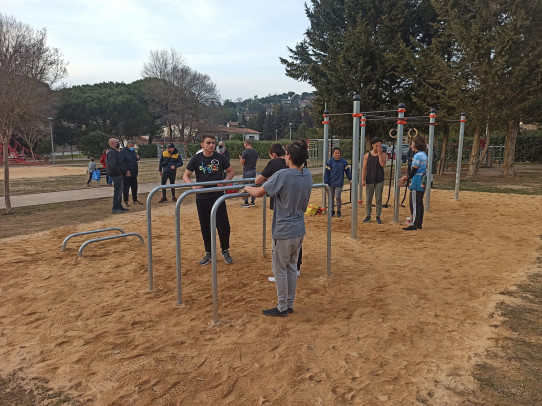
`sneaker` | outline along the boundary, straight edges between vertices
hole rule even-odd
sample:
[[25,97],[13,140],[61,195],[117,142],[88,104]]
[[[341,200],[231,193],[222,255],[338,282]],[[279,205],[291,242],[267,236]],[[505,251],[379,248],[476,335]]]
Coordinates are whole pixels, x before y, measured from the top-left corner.
[[256,202],[252,202],[248,205],[251,207],[255,207],[256,206],[255,203]]
[[230,254],[228,249],[224,250],[223,249],[221,253],[224,258],[225,263],[227,264],[231,264],[233,263],[233,259]]
[[294,313],[294,309],[292,308],[287,308],[287,312],[291,314],[292,313]]
[[276,307],[271,309],[265,310],[263,310],[263,314],[266,316],[277,317],[287,317],[288,313],[288,310],[280,311]]
[[376,220],[377,224],[383,224],[383,221],[379,218],[381,217],[376,217]]
[[369,216],[367,216],[363,221],[363,223],[367,223],[371,221],[371,217]]
[[87,183],[86,186],[89,187],[90,187],[90,184]]
[[129,210],[129,209],[122,207],[120,210],[124,212],[130,211]]
[[165,196],[161,198],[158,203],[162,203],[167,201],[167,199]]
[[176,196],[172,196],[172,201],[175,202],[177,201],[177,197]]
[[136,205],[143,205],[143,203],[139,201],[135,201],[131,204]]
[[336,211],[332,210],[331,215],[333,217],[334,217],[336,213],[334,212]]
[[111,214],[122,214],[125,212],[122,210],[113,210],[112,209]]
[[337,217],[340,218],[342,217],[341,211],[338,211],[337,213]]
[[297,270],[297,277],[300,277],[300,270]]
[[211,260],[211,253],[207,252],[206,253],[206,254],[199,262],[200,265],[204,265],[208,264]]
[[412,225],[407,227],[402,228],[403,230],[408,231],[417,230],[417,227]]
[[249,203],[244,203],[240,205],[242,206],[240,207],[250,207]]
[[125,207],[129,207],[129,203],[127,202],[128,201],[124,202],[123,206]]

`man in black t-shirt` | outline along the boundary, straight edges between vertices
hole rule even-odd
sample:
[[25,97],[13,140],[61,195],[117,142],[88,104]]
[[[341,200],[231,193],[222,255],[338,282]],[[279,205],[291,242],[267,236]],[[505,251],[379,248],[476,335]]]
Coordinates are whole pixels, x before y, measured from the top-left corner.
[[[192,173],[196,172],[196,182],[217,181],[223,179],[223,172],[226,171],[226,181],[231,180],[234,176],[234,171],[229,162],[225,156],[215,151],[216,141],[214,135],[203,135],[201,143],[203,151],[195,155],[190,159],[183,177],[184,183],[192,183],[190,178]],[[210,193],[201,193],[196,195],[196,203],[199,219],[201,232],[204,243],[206,254],[199,263],[204,266],[211,261],[211,244],[210,217],[212,208],[217,199],[223,195],[223,192],[212,192]],[[224,201],[218,208],[216,218],[216,223],[220,241],[223,256],[226,264],[232,264],[233,260],[229,253],[230,225],[226,205]],[[193,189],[200,189],[204,186],[194,186]]]
[[[251,147],[251,140],[244,140],[244,150],[239,157],[241,165],[243,165],[243,173],[242,178],[252,178],[256,177],[256,166],[258,158],[258,153],[255,149]],[[255,197],[251,197],[250,205],[247,197],[245,200],[245,202],[241,207],[251,207],[255,206]]]

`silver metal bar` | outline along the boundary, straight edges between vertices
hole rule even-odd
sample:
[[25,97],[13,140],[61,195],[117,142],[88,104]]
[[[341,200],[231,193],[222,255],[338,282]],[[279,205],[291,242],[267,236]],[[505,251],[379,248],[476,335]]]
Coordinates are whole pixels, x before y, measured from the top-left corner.
[[433,147],[434,145],[434,139],[436,116],[436,109],[432,108],[430,113],[429,134],[428,159],[426,174],[427,182],[426,188],[425,205],[424,211],[428,212],[430,208],[430,195],[432,186],[433,174],[432,176],[434,153]]
[[394,215],[393,222],[399,223],[400,192],[400,188],[398,184],[401,174],[402,152],[402,144],[404,124],[400,124],[404,120],[406,108],[405,110],[405,104],[401,103],[398,106],[398,121],[397,132],[396,145],[394,150],[395,154],[395,174],[394,179],[395,183],[394,196]]
[[123,229],[118,227],[109,227],[111,228],[106,228],[102,229],[92,230],[84,232],[73,233],[66,237],[62,244],[62,251],[65,251],[66,245],[69,239],[73,237],[83,235],[90,234],[107,231],[116,230],[117,230],[124,234],[125,233]]
[[352,155],[352,168],[351,198],[351,238],[356,239],[357,235],[358,202],[359,170],[358,171],[359,163],[359,154],[360,116],[360,104],[361,96],[357,94],[353,96],[353,132]]
[[79,252],[78,256],[82,258],[82,254],[85,247],[90,244],[96,242],[110,240],[119,238],[123,238],[129,236],[136,236],[140,239],[142,244],[144,245],[144,240],[142,236],[138,233],[125,233],[117,235],[105,237],[94,239],[89,240],[82,244],[79,250]]
[[456,172],[455,191],[454,195],[456,200],[458,200],[459,196],[460,175],[462,163],[462,154],[463,146],[464,134],[466,119],[466,113],[463,112],[461,115],[460,124],[460,130],[459,139],[458,152]]

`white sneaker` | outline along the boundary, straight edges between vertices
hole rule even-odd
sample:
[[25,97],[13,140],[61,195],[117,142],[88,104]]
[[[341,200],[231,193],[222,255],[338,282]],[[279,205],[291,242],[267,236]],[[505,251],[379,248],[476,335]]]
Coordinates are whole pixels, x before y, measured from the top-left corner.
[[300,272],[299,269],[297,272],[297,276],[300,277]]
[[268,277],[268,281],[272,282],[276,282],[274,277]]

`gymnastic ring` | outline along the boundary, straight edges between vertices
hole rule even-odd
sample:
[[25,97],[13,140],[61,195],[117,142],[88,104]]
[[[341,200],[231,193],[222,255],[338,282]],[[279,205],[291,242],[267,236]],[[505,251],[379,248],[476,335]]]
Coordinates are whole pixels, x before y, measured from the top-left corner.
[[392,133],[394,130],[397,131],[396,128],[391,128],[389,132],[389,136],[393,139],[396,139],[397,137],[397,132],[395,136],[392,135]]
[[[415,128],[409,128],[408,133],[408,134],[409,139],[413,139],[411,138],[418,136],[418,130]],[[411,135],[411,131],[414,130],[414,136]]]

